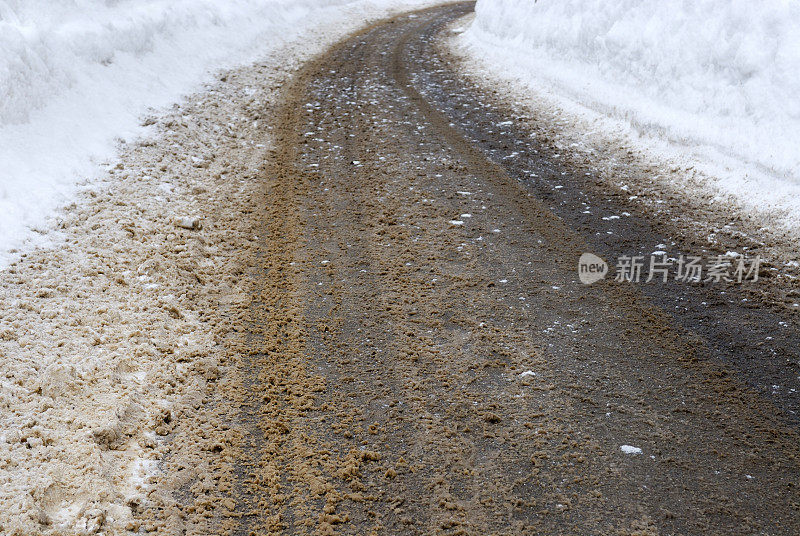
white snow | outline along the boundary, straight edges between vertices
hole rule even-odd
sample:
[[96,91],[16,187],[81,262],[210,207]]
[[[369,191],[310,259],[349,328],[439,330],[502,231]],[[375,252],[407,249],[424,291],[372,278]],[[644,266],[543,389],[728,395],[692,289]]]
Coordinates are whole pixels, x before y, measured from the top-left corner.
[[622,445],[621,444],[620,449],[623,453],[630,455],[635,455],[642,454],[642,449],[634,446],[628,445]]
[[46,231],[57,225],[58,209],[72,201],[80,185],[100,174],[99,164],[114,156],[119,140],[131,140],[147,133],[145,114],[160,110],[211,80],[213,71],[251,62],[317,24],[350,15],[423,5],[421,0],[0,0],[0,207],[0,269],[17,257],[15,250],[52,242]]
[[478,0],[474,22],[457,40],[483,66],[501,78],[515,80],[535,93],[554,99],[562,109],[588,117],[605,129],[615,129],[656,151],[711,172],[715,188],[723,195],[732,194],[744,207],[783,210],[788,223],[800,224],[800,117],[800,3],[795,1],[703,0],[688,2],[673,0],[622,0],[615,2],[593,0]]
[[184,229],[192,230],[196,230],[201,227],[201,223],[199,218],[193,217],[181,217],[176,220],[176,225]]

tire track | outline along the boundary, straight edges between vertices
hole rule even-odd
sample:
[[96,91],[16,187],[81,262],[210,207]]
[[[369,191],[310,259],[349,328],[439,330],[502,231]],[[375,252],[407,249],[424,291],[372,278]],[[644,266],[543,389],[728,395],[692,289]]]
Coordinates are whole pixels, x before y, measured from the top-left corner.
[[[475,146],[413,86],[415,76],[406,66],[407,45],[429,26],[440,26],[471,8],[464,4],[423,11],[368,27],[304,67],[288,88],[276,121],[279,137],[264,196],[263,270],[256,276],[248,353],[254,375],[247,383],[259,434],[251,458],[259,460],[246,481],[254,504],[241,504],[239,514],[256,512],[240,525],[239,533],[304,534],[642,534],[699,532],[792,534],[797,527],[797,436],[776,417],[774,408],[721,370],[694,360],[696,341],[634,291],[610,282],[587,288],[574,281],[573,255],[586,247],[586,241]],[[641,447],[645,455],[632,457],[619,452],[629,442]]]

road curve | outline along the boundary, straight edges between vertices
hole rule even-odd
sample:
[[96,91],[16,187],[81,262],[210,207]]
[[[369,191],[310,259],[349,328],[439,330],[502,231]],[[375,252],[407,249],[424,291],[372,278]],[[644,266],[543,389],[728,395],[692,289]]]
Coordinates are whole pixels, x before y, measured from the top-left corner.
[[431,93],[431,82],[445,76],[437,62],[420,60],[421,40],[471,9],[471,4],[456,4],[405,15],[373,26],[339,44],[297,73],[276,116],[277,145],[264,174],[263,230],[246,346],[242,348],[241,396],[234,400],[243,435],[232,494],[237,506],[223,525],[234,534],[793,534],[800,530],[799,437],[779,402],[762,394],[754,383],[704,349],[707,333],[687,331],[659,302],[636,287],[607,281],[588,287],[577,281],[576,258],[595,247],[593,234],[577,226],[500,163]]

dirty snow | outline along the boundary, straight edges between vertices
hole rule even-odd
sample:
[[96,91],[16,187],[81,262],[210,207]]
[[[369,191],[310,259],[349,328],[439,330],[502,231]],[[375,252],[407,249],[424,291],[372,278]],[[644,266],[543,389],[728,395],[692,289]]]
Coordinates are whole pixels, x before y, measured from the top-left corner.
[[[6,245],[23,239],[26,224],[48,214],[65,199],[74,200],[38,230],[43,238],[16,255],[2,257],[9,263],[0,273],[0,528],[3,535],[68,534],[134,534],[142,530],[132,512],[160,498],[153,486],[161,460],[171,452],[170,432],[208,397],[224,368],[221,313],[248,304],[236,272],[238,251],[257,238],[241,216],[259,182],[254,181],[269,151],[269,125],[258,123],[286,72],[365,21],[421,4],[415,1],[379,2],[357,1],[335,10],[321,10],[263,48],[260,63],[226,72],[215,85],[149,120],[151,137],[131,141],[115,156],[108,138],[128,132],[149,100],[118,88],[133,73],[166,76],[153,98],[164,101],[203,77],[199,63],[170,81],[166,58],[148,60],[161,46],[190,47],[184,38],[206,32],[209,40],[229,32],[257,2],[232,2],[189,16],[190,2],[139,3],[146,16],[129,2],[76,3],[68,15],[54,7],[48,16],[34,12],[48,3],[0,3],[0,55],[7,54],[8,28],[16,28],[14,47],[39,46],[43,61],[53,61],[53,76],[76,77],[72,86],[45,83],[32,75],[30,91],[39,91],[41,103],[19,99],[16,116],[4,107],[0,138],[15,130],[41,142],[7,158],[5,152],[0,215]],[[72,171],[90,169],[90,153],[114,159],[78,192]],[[83,58],[72,74],[58,55],[48,59],[45,51],[59,50]],[[97,83],[97,107],[76,97],[92,79]],[[87,121],[86,132],[58,129],[73,116]],[[165,13],[175,13],[186,15],[188,27],[170,29]],[[37,162],[37,153],[50,143],[54,161]],[[105,40],[118,38],[133,50],[114,51]],[[271,25],[286,15],[263,8]],[[126,38],[116,35],[116,24],[133,26]],[[79,6],[95,13],[78,25]],[[120,108],[104,109],[116,89]],[[301,30],[303,39],[286,44],[284,38]],[[82,37],[58,44],[72,30]],[[43,125],[50,120],[54,130],[49,138]],[[255,35],[256,27],[245,25],[241,31]],[[150,35],[140,51],[135,40]],[[38,20],[46,21],[47,33],[36,26]],[[143,18],[121,16],[126,9]],[[16,217],[30,208],[30,219]],[[153,36],[157,29],[172,37]],[[52,249],[35,244],[58,244]]]

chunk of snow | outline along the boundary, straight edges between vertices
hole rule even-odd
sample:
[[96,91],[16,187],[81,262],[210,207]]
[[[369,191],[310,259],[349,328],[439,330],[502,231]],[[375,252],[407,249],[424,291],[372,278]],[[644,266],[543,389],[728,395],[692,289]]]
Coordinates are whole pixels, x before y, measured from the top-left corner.
[[200,219],[196,217],[181,217],[177,218],[175,224],[179,227],[190,230],[199,230],[202,226]]

